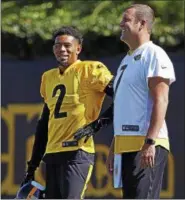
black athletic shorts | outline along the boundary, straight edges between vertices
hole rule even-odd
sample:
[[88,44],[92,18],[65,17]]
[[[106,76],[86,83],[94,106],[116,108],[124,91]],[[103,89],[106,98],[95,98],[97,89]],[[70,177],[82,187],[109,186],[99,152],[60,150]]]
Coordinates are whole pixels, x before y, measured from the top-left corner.
[[46,199],[83,199],[84,197],[85,190],[87,189],[87,184],[89,181],[91,176],[94,163],[94,154],[88,153],[82,150],[78,150],[76,151],[72,151],[56,153],[48,154],[43,159],[46,164]]
[[153,168],[148,167],[144,169],[140,169],[140,156],[141,152],[133,152],[123,153],[122,156],[122,170],[123,192],[123,198],[126,199],[159,199],[162,185],[163,175],[165,167],[167,162],[168,156],[168,150],[160,146],[157,146],[156,149],[155,160],[155,164]]

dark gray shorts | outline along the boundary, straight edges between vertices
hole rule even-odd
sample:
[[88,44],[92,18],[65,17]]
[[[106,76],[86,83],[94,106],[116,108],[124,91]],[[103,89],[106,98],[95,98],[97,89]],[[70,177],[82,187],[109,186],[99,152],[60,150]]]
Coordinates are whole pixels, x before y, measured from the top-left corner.
[[128,199],[159,199],[162,185],[163,175],[166,163],[167,163],[168,155],[168,150],[160,146],[156,147],[155,165],[153,168],[149,168],[143,169],[140,168],[140,152],[135,152],[123,153],[122,156],[122,171],[123,191],[123,198]]
[[45,156],[44,160],[46,164],[46,199],[82,199],[84,196],[85,191],[87,187],[87,184],[91,176],[94,163],[94,154],[91,154],[80,150],[77,151],[65,152],[47,155]]

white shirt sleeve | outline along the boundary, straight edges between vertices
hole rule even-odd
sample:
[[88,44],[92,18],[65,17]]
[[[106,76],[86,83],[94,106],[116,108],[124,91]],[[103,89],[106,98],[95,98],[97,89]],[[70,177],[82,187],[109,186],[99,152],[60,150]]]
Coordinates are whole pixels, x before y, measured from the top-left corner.
[[159,48],[160,49],[151,50],[148,55],[147,58],[145,65],[146,73],[146,80],[148,84],[148,78],[153,77],[160,77],[171,80],[170,81],[170,84],[174,82],[176,80],[175,75],[174,68],[172,63],[170,59],[164,50]]

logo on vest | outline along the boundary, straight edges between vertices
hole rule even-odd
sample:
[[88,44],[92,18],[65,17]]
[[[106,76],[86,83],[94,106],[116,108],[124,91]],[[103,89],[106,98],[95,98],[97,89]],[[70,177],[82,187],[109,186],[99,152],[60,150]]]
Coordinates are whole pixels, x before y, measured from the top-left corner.
[[121,66],[121,70],[125,71],[124,70],[126,69],[127,65],[126,63],[125,65]]
[[139,126],[137,125],[122,125],[122,131],[139,131]]
[[136,61],[140,60],[141,58],[141,54],[139,54],[135,56],[134,59]]
[[166,69],[167,67],[163,65],[161,65],[162,70],[163,69]]

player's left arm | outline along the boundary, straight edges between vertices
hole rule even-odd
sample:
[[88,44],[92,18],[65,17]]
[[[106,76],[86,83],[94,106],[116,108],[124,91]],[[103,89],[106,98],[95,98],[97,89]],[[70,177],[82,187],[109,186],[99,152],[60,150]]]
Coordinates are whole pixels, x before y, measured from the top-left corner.
[[168,105],[169,87],[176,79],[173,64],[168,56],[164,50],[160,48],[156,48],[158,49],[150,49],[148,56],[145,59],[144,65],[146,81],[147,84],[149,89],[150,95],[153,101],[152,110],[150,120],[149,128],[146,137],[145,143],[142,148],[141,153],[141,166],[144,167],[152,167],[154,166],[155,154],[155,139],[158,138],[159,133],[165,121],[165,117]]
[[104,91],[106,94],[107,95],[113,98],[114,93],[113,89],[114,77],[113,77],[107,85],[104,90]]
[[[170,81],[169,79],[165,79],[161,77],[152,77],[154,78],[149,78],[149,88],[151,96],[153,100],[153,106],[151,116],[150,125],[147,134],[145,138],[153,141],[157,138],[161,128],[164,122],[168,104],[169,87]],[[154,166],[155,156],[155,144],[149,144],[145,143],[142,148],[141,153],[141,167],[145,168],[146,167],[152,167]]]
[[153,107],[151,117],[150,124],[146,138],[150,138],[155,140],[158,136],[160,130],[164,122],[168,104],[169,88],[170,81],[169,79],[165,79],[161,77],[152,77],[154,78],[149,78],[149,88],[151,96],[153,100]]
[[[113,119],[113,102],[110,107],[104,112],[100,115],[98,119],[92,122],[86,126],[78,130],[77,131],[74,135],[74,139],[78,141],[79,140],[84,137],[86,137],[85,140],[85,142],[93,135],[99,131],[101,129],[108,126],[108,125],[112,123]],[[107,85],[105,87],[103,91],[107,95],[113,98],[113,93],[114,95],[113,88],[114,77],[110,76],[111,78]],[[103,67],[105,67],[104,65]],[[105,71],[105,68],[104,69]]]
[[[110,107],[100,115],[98,119],[92,122],[86,126],[78,130],[77,131],[74,135],[74,139],[78,141],[79,140],[84,137],[86,137],[84,142],[86,142],[90,137],[96,133],[101,129],[106,127],[110,124],[112,123],[113,119],[113,102]],[[113,97],[113,82],[114,78],[111,79],[111,80],[104,90],[104,91],[108,96]]]
[[74,139],[78,141],[79,140],[84,137],[86,137],[84,142],[86,142],[90,137],[96,133],[101,129],[106,127],[110,124],[112,123],[113,119],[113,104],[111,104],[111,105],[101,116],[100,115],[98,119],[92,122],[84,127],[77,130],[74,135]]
[[146,136],[148,138],[154,139],[155,140],[158,136],[160,130],[164,122],[165,117],[167,109],[168,103],[169,90],[169,86],[176,80],[175,75],[173,64],[168,56],[164,50],[160,48],[156,49],[150,51],[150,53],[146,59],[145,63],[144,63],[146,83],[147,83],[149,89],[150,95],[153,101],[153,105],[152,110],[148,132]]

